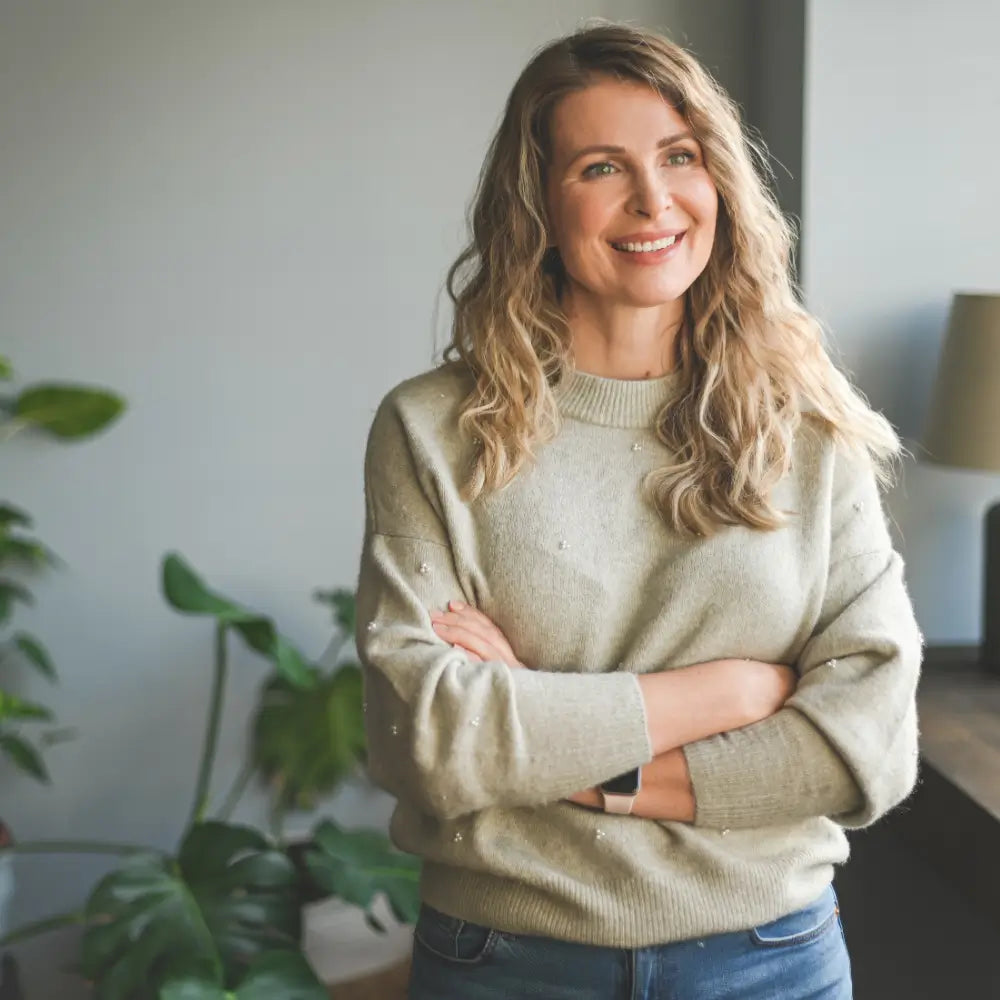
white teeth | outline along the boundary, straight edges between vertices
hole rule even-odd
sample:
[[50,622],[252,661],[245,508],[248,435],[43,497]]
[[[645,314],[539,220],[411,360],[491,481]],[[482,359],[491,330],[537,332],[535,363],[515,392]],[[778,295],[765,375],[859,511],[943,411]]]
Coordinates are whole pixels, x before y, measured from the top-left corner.
[[624,250],[630,252],[647,252],[656,251],[667,248],[676,242],[677,236],[675,235],[655,241],[648,241],[640,243],[631,242],[623,243],[613,243],[612,246],[620,250]]

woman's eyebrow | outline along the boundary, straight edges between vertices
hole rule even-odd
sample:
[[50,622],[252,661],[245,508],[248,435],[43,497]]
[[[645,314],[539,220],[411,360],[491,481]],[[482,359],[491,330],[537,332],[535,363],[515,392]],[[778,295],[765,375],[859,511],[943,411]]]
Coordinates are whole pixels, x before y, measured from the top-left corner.
[[[598,153],[621,154],[626,152],[625,147],[599,144],[588,146],[576,151],[567,162],[567,167],[583,156]],[[672,145],[677,142],[687,139],[694,139],[694,135],[687,131],[662,138],[657,144],[658,149]]]

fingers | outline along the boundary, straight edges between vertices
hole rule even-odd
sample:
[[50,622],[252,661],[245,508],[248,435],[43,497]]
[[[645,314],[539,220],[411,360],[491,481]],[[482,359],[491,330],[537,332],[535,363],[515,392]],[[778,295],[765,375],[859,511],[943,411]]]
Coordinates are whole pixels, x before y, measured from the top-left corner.
[[460,647],[483,660],[500,660],[507,661],[503,651],[494,646],[479,633],[460,626],[451,625],[435,622],[433,626],[436,634],[450,644]]
[[500,660],[508,664],[511,668],[522,667],[505,636],[489,617],[477,609],[458,601],[450,601],[448,610],[431,612],[431,620],[435,633],[444,640],[469,652],[476,660]]
[[479,623],[466,620],[445,617],[432,620],[432,626],[438,635],[450,642],[460,642],[467,646],[471,640],[476,651],[483,647],[498,650],[501,659],[513,655],[508,643],[498,631],[485,628]]
[[460,624],[479,631],[484,635],[493,635],[507,641],[502,632],[489,617],[478,609],[460,601],[449,601],[446,610],[432,612],[432,618]]
[[513,651],[503,632],[484,614],[476,609],[458,602],[450,602],[450,606],[455,610],[432,613],[431,618],[436,631],[445,639],[450,634],[447,629],[461,629],[500,651],[502,659],[513,658]]

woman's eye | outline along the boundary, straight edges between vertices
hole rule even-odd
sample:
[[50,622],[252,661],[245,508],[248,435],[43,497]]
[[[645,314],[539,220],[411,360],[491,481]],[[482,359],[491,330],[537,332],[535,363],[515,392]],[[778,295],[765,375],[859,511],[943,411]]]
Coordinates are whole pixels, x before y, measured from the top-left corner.
[[671,166],[682,166],[694,161],[696,157],[694,153],[686,151],[679,151],[669,154],[668,161]]
[[589,165],[583,172],[584,176],[588,177],[599,176],[607,176],[616,170],[613,164],[606,162],[599,162]]

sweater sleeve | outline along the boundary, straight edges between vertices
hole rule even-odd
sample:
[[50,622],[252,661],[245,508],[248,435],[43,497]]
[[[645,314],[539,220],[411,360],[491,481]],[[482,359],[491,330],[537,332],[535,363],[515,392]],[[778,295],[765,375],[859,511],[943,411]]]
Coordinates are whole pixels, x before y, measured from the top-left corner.
[[633,673],[562,673],[510,668],[502,661],[476,662],[434,634],[429,612],[455,598],[474,604],[473,595],[462,590],[441,497],[449,487],[439,479],[448,472],[425,454],[391,394],[379,408],[369,435],[365,461],[366,525],[357,591],[357,649],[364,669],[369,773],[377,784],[427,815],[451,818],[492,806],[533,806],[555,801],[652,759],[642,695]]
[[795,664],[800,676],[797,690],[780,711],[757,724],[694,743],[684,748],[696,801],[696,825],[717,828],[747,828],[828,816],[847,828],[869,825],[909,795],[916,781],[918,756],[916,694],[923,642],[904,583],[902,558],[893,550],[872,465],[837,449],[831,496],[831,540],[827,583],[818,623]]

